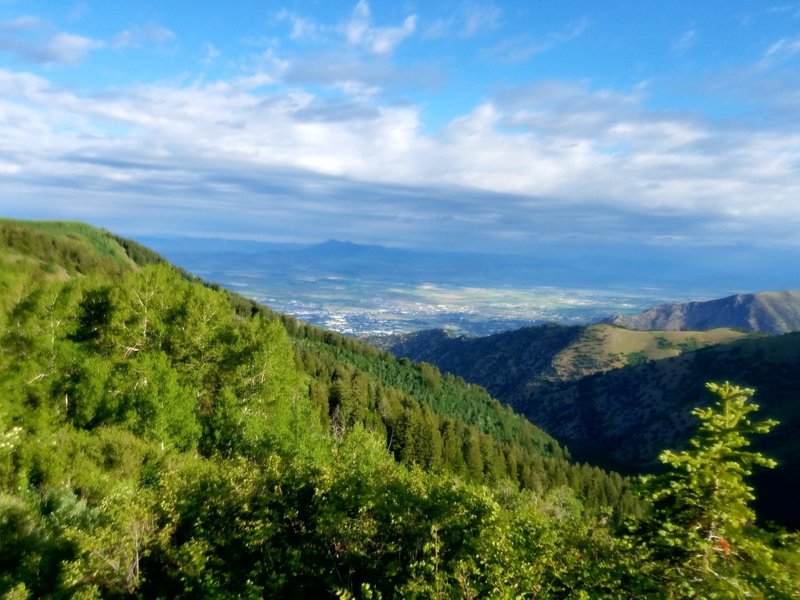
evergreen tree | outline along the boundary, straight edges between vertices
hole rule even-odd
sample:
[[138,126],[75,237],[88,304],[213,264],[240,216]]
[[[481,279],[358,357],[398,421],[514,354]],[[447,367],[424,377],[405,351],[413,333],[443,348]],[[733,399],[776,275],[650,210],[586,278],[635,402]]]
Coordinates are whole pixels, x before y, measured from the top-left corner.
[[755,390],[734,386],[727,382],[722,385],[710,383],[706,387],[718,398],[712,408],[696,408],[691,412],[702,422],[688,449],[679,452],[665,451],[660,458],[670,469],[667,473],[645,480],[645,486],[653,505],[652,515],[644,524],[644,548],[650,556],[649,567],[655,571],[650,575],[671,598],[771,598],[792,597],[791,586],[776,564],[771,550],[754,524],[755,514],[748,504],[754,499],[751,486],[745,481],[753,466],[774,467],[775,462],[759,453],[747,450],[749,435],[766,433],[778,422],[771,420],[752,422],[747,416],[759,407],[750,401]]

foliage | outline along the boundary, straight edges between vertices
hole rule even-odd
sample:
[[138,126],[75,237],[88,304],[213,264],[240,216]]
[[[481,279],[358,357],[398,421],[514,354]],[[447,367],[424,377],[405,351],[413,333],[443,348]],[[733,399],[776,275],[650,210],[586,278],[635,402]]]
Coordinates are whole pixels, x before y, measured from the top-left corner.
[[637,352],[629,353],[626,357],[626,361],[628,365],[638,365],[645,364],[648,360],[646,355],[642,350]]
[[[679,579],[660,579],[659,568],[685,558],[684,549],[642,545],[649,531],[644,525],[636,536],[620,534],[615,524],[623,515],[638,515],[642,508],[620,476],[570,462],[559,444],[477,388],[430,366],[398,361],[377,350],[270,313],[214,287],[201,285],[143,252],[127,264],[99,261],[97,247],[53,277],[38,266],[43,256],[58,257],[80,240],[59,236],[29,238],[31,247],[5,245],[0,256],[5,290],[0,337],[0,590],[2,597],[205,597],[388,597],[610,598],[669,595]],[[784,593],[775,566],[796,564],[797,541],[790,535],[771,536],[740,522],[750,513],[736,512],[727,535],[754,565],[736,571],[751,591]],[[666,496],[655,501],[654,516],[665,514],[676,523],[686,522],[680,504]]]
[[683,355],[587,377],[575,382],[552,382],[514,403],[515,407],[568,446],[573,457],[628,474],[640,473],[663,468],[657,457],[665,447],[684,447],[693,435],[694,423],[689,413],[705,393],[704,382],[731,380],[742,386],[758,389],[762,414],[783,423],[767,436],[757,436],[752,440],[753,448],[776,460],[779,464],[773,469],[763,469],[753,474],[752,482],[757,497],[753,505],[762,524],[772,521],[795,529],[800,527],[800,513],[796,509],[796,498],[800,498],[800,438],[796,433],[800,425],[800,405],[796,400],[800,382],[800,332],[776,336],[763,336],[700,349]]
[[753,526],[755,514],[748,504],[754,499],[751,486],[745,480],[754,466],[773,468],[776,462],[748,449],[750,435],[767,433],[776,423],[773,419],[753,423],[747,415],[759,408],[749,400],[755,391],[725,383],[721,385],[710,383],[706,386],[718,399],[713,407],[693,409],[692,413],[701,421],[700,426],[688,449],[678,452],[664,451],[660,460],[671,468],[665,474],[645,480],[645,488],[653,505],[652,516],[642,526],[644,539],[651,558],[649,565],[653,578],[660,582],[672,597],[792,597],[791,585],[774,558],[772,549],[762,540],[760,532]]

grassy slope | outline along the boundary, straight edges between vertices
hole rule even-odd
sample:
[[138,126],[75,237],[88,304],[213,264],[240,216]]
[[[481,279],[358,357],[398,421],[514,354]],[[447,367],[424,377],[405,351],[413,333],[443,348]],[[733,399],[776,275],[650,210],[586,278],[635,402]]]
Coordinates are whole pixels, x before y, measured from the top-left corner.
[[657,360],[677,356],[687,351],[744,338],[748,335],[731,329],[722,328],[706,331],[684,332],[634,331],[601,324],[586,327],[577,340],[554,357],[553,364],[560,380],[573,380],[596,373],[623,367],[637,361]]
[[80,222],[50,221],[23,221],[8,219],[0,219],[0,226],[4,230],[10,230],[16,227],[36,231],[67,244],[74,243],[76,248],[91,249],[101,257],[109,259],[121,267],[131,267],[135,264],[114,236],[108,232]]
[[395,355],[435,364],[443,371],[454,373],[485,387],[497,397],[512,404],[544,381],[568,381],[636,363],[672,357],[699,348],[746,338],[747,334],[729,329],[689,332],[635,331],[598,323],[590,326],[568,326],[550,325],[526,328],[483,337],[451,337],[441,331],[428,331],[406,336],[390,349]]
[[0,219],[0,321],[5,318],[6,309],[19,300],[19,295],[27,292],[21,282],[31,280],[36,281],[65,280],[72,276],[78,276],[99,272],[117,275],[136,266],[123,247],[108,233],[81,223],[43,222],[34,222]]
[[800,291],[783,291],[781,292],[765,292],[756,295],[756,301],[762,321],[766,327],[788,331],[795,330],[800,322]]

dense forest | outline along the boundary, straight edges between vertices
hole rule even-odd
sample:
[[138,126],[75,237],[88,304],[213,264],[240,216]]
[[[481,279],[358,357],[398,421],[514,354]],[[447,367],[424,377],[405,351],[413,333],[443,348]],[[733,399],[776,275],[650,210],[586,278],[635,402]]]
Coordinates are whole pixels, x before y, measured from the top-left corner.
[[574,461],[555,440],[476,386],[425,363],[415,364],[353,340],[297,322],[175,269],[144,247],[82,224],[0,222],[0,592],[5,597],[327,597],[390,598],[734,597],[797,598],[800,557],[797,534],[755,527],[747,475],[752,467],[770,468],[771,460],[747,450],[748,438],[769,432],[773,421],[750,422],[751,391],[727,385],[709,387],[717,407],[695,411],[699,429],[688,450],[662,453],[665,473],[635,481]]
[[[667,447],[685,447],[697,427],[689,411],[704,400],[704,381],[730,381],[756,389],[762,416],[781,422],[770,434],[753,440],[753,447],[778,461],[777,467],[753,473],[759,518],[796,529],[800,527],[800,435],[800,404],[796,401],[800,384],[800,331],[780,335],[748,334],[727,329],[699,331],[633,331],[603,324],[584,326],[543,325],[481,337],[455,337],[437,329],[410,335],[388,347],[394,354],[433,363],[443,370],[462,375],[486,387],[491,393],[568,446],[572,457],[629,475],[651,471],[659,467],[659,454]],[[773,299],[772,310],[786,315],[796,308],[788,304],[779,311],[773,300],[790,294],[758,294]]]

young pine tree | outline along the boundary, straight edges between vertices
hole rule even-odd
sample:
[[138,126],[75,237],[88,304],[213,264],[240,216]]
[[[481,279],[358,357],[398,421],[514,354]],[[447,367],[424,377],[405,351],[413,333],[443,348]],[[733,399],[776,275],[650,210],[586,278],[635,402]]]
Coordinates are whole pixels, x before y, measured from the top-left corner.
[[726,382],[722,385],[710,383],[706,386],[717,398],[714,407],[693,409],[692,414],[700,419],[701,424],[688,449],[678,452],[669,450],[662,453],[660,460],[671,468],[667,473],[645,480],[645,487],[653,504],[652,516],[644,523],[643,550],[648,556],[647,564],[653,569],[652,578],[659,589],[671,598],[775,598],[792,597],[791,584],[779,568],[761,531],[754,525],[755,515],[749,504],[754,498],[753,490],[746,480],[753,466],[775,467],[774,461],[748,449],[748,435],[766,433],[778,422],[771,420],[752,422],[747,415],[759,408],[749,401],[755,390],[734,386]]

